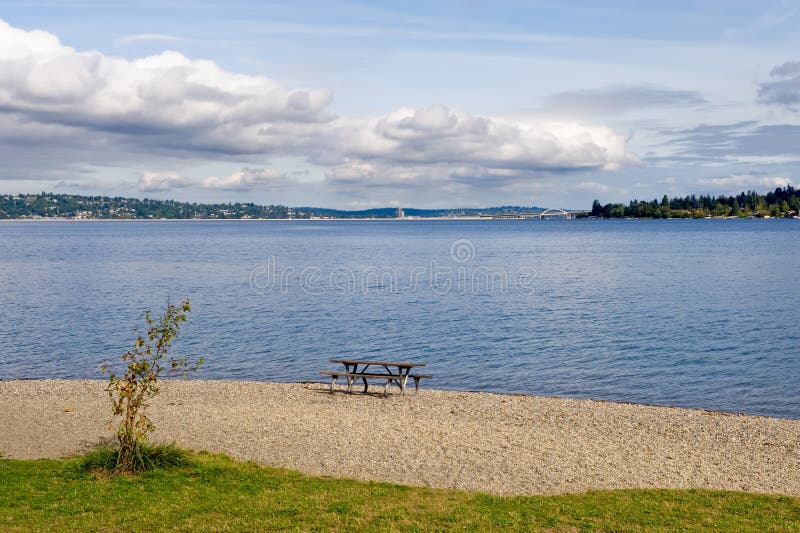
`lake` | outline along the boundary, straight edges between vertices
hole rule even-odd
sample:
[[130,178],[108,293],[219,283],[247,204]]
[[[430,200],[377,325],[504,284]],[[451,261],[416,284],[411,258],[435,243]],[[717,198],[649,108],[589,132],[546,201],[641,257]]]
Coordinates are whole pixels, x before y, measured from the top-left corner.
[[98,378],[97,367],[105,359],[116,359],[131,346],[142,312],[189,296],[194,310],[174,346],[175,355],[202,354],[207,361],[196,377],[209,379],[292,381],[319,380],[318,371],[333,367],[326,360],[342,356],[426,362],[433,377],[425,387],[560,396],[691,407],[800,419],[800,282],[800,220],[620,220],[486,220],[388,221],[178,221],[0,222],[0,379]]

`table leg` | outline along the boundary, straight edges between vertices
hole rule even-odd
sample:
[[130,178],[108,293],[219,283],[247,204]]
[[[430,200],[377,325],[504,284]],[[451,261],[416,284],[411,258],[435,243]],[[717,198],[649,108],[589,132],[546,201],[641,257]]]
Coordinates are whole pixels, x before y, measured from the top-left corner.
[[405,372],[404,373],[402,369],[400,370],[401,378],[400,386],[401,390],[401,395],[405,395],[405,389],[408,377],[410,372],[410,368],[405,370]]
[[364,391],[362,391],[366,394],[368,391],[368,383],[367,378],[362,378],[362,380],[364,384]]
[[[397,386],[402,388],[400,383],[398,380],[392,379],[391,380],[387,380],[387,381],[384,393],[387,397],[388,395],[388,390],[391,383],[393,383],[397,384]],[[387,374],[393,374],[393,373],[390,367],[386,365],[382,365],[385,370]]]
[[[346,376],[347,382],[347,391],[348,393],[352,393],[352,389],[354,381],[354,378],[350,376]],[[353,367],[352,372],[350,365],[345,363],[344,365],[346,370],[346,374],[350,374],[356,370],[357,366],[358,365],[353,365]]]

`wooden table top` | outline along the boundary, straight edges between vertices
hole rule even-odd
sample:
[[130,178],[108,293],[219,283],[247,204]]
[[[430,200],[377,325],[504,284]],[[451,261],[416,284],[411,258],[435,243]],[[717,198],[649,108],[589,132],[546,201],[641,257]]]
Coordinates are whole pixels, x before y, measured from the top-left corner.
[[357,365],[361,364],[366,365],[393,366],[401,368],[421,367],[427,365],[422,363],[396,362],[366,360],[338,359],[334,359],[329,362],[335,363],[339,363],[347,365]]

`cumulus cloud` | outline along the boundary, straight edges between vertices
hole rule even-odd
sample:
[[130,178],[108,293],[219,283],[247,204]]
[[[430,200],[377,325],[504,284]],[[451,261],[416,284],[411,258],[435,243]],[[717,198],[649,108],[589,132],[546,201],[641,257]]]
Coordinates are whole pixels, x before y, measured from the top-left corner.
[[303,171],[290,173],[280,172],[272,169],[256,168],[244,168],[225,176],[210,176],[204,179],[194,180],[185,177],[173,172],[141,172],[138,178],[138,189],[143,192],[158,192],[190,187],[232,191],[250,191],[256,189],[278,189],[291,182],[295,181],[299,175],[306,175]]
[[181,176],[176,173],[148,172],[144,172],[139,175],[138,182],[138,187],[141,192],[150,192],[165,191],[180,188],[188,187],[192,184],[190,180]]
[[711,178],[698,180],[699,184],[710,185],[720,189],[729,190],[732,188],[753,188],[761,190],[787,186],[792,184],[790,179],[783,177],[769,177],[751,174],[740,174],[728,176]]
[[301,133],[304,125],[329,121],[331,117],[325,110],[332,98],[332,91],[325,89],[284,89],[269,78],[236,74],[223,69],[211,61],[192,60],[179,53],[170,51],[132,61],[105,55],[95,51],[80,52],[61,44],[57,37],[44,31],[23,31],[0,21],[0,109],[42,122],[81,127],[95,131],[126,134],[139,133],[141,137],[167,135],[175,148],[199,149],[204,147],[243,153],[268,151],[275,148],[287,149],[287,141],[276,141],[276,134],[290,133],[287,125],[296,124]]
[[760,84],[758,95],[759,100],[763,103],[780,105],[795,111],[800,103],[800,61],[790,61],[774,67],[770,73],[770,75],[774,80]]
[[423,189],[433,192],[445,191],[461,185],[476,185],[480,182],[480,187],[487,189],[503,185],[495,178],[502,178],[502,174],[517,174],[508,172],[497,171],[475,166],[461,166],[445,164],[395,164],[377,160],[368,161],[348,159],[342,163],[329,168],[325,174],[327,184],[339,192],[356,193],[367,193],[375,189],[397,190],[402,189]]
[[[604,126],[564,121],[520,121],[477,115],[439,105],[418,109],[402,108],[381,116],[360,119],[334,116],[328,109],[334,93],[327,89],[287,89],[267,77],[231,73],[211,61],[191,59],[173,50],[131,61],[93,51],[79,51],[61,43],[55,35],[40,30],[23,31],[0,20],[0,154],[14,141],[7,124],[20,125],[22,133],[41,144],[36,153],[45,168],[45,154],[73,148],[69,154],[59,153],[58,161],[71,160],[122,166],[143,158],[148,165],[160,164],[154,157],[197,161],[222,158],[248,163],[270,156],[304,158],[324,169],[328,184],[338,189],[405,188],[500,187],[569,172],[612,170],[639,162],[626,148],[627,138]],[[141,190],[154,191],[187,186],[244,191],[255,187],[274,188],[293,181],[289,175],[277,171],[247,168],[231,175],[190,182],[178,175],[159,173],[141,174],[138,185]]]
[[578,183],[575,187],[576,190],[592,192],[605,192],[609,190],[609,187],[605,184],[599,182],[589,181],[584,181]]
[[633,182],[635,187],[644,189],[653,188],[656,184],[659,190],[665,189],[672,191],[676,190],[676,185],[678,184],[678,180],[674,177],[668,177],[656,180],[648,181],[647,182],[643,181]]
[[541,175],[586,170],[613,170],[625,165],[638,163],[637,158],[626,150],[626,138],[605,127],[563,122],[517,122],[498,118],[477,116],[439,105],[421,109],[403,108],[365,123],[343,122],[337,128],[336,152],[347,156],[327,172],[328,179],[340,185],[360,182],[372,186],[380,185],[395,186],[424,182],[431,185],[444,180],[490,186],[494,184],[534,178]]
[[473,115],[438,105],[422,109],[402,108],[340,136],[342,152],[363,160],[375,159],[397,163],[421,163],[432,164],[447,163],[479,165],[492,168],[539,170],[614,169],[635,161],[635,157],[626,151],[626,139],[608,128],[600,126],[586,126],[574,123],[526,123]]
[[227,176],[221,177],[212,176],[207,178],[202,181],[202,188],[213,189],[244,191],[248,191],[258,188],[278,188],[286,184],[292,178],[287,174],[270,169],[256,168],[245,168]]

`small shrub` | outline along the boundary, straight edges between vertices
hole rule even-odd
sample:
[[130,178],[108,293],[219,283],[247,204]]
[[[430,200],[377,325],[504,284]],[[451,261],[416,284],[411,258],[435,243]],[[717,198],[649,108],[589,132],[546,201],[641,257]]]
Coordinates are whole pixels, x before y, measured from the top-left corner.
[[155,428],[145,413],[148,400],[160,392],[158,379],[165,370],[169,375],[184,374],[198,369],[203,361],[201,357],[195,362],[191,362],[186,358],[176,358],[169,355],[170,344],[177,336],[181,324],[185,322],[191,309],[188,300],[184,300],[179,307],[168,303],[165,313],[158,319],[154,319],[149,311],[145,312],[144,318],[147,326],[147,333],[138,336],[133,349],[123,354],[122,360],[126,365],[124,374],[120,375],[110,372],[106,363],[101,368],[102,373],[110,373],[109,383],[106,389],[112,401],[113,414],[122,417],[117,433],[118,447],[115,454],[104,458],[116,460],[113,471],[121,474],[139,472],[148,469],[154,462],[154,458],[163,447],[145,447],[147,437]]
[[[138,473],[147,471],[190,466],[194,465],[190,453],[177,447],[174,443],[158,445],[145,444],[137,445],[136,452],[131,463],[131,470],[125,473]],[[106,447],[94,450],[83,457],[80,463],[80,469],[86,472],[94,472],[99,470],[111,473],[117,472],[117,466],[120,462],[120,449],[116,447]]]

